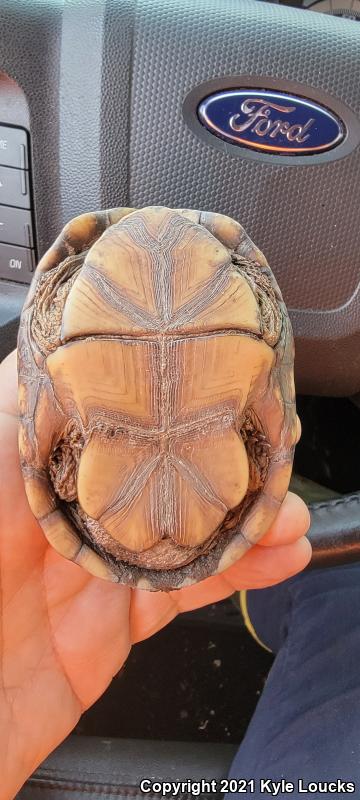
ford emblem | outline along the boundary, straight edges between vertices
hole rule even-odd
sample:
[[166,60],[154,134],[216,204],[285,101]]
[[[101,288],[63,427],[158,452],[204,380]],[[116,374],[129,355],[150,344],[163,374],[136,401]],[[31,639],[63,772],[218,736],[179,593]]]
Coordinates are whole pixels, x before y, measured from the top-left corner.
[[218,92],[210,95],[198,105],[198,116],[200,121],[210,132],[224,140],[237,145],[271,154],[284,155],[309,155],[334,148],[345,138],[345,126],[330,110],[314,102],[295,95],[262,90],[241,89]]

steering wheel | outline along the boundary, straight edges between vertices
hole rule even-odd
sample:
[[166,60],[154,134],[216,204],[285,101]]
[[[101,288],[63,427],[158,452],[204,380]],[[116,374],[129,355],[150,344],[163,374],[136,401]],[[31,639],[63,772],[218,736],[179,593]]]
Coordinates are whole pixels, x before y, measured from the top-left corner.
[[[171,207],[207,208],[237,218],[268,257],[289,308],[296,340],[296,381],[298,392],[347,396],[357,394],[360,385],[359,278],[360,228],[357,217],[360,200],[360,55],[358,26],[353,21],[254,0],[86,0],[79,2],[7,0],[0,8],[2,47],[0,83],[0,142],[9,141],[5,162],[15,138],[20,135],[23,162],[8,164],[28,177],[28,210],[10,209],[11,232],[1,247],[0,313],[2,350],[13,346],[20,308],[36,257],[42,255],[68,220],[82,212],[116,206],[167,205]],[[334,113],[344,131],[340,146],[319,153],[297,154],[253,148],[217,134],[202,125],[198,113],[200,103],[210,95],[240,91],[258,93],[284,93]],[[359,496],[353,496],[313,506],[314,564],[359,558]],[[28,272],[9,270],[9,254],[15,243],[28,253]],[[13,254],[12,267],[21,260]]]

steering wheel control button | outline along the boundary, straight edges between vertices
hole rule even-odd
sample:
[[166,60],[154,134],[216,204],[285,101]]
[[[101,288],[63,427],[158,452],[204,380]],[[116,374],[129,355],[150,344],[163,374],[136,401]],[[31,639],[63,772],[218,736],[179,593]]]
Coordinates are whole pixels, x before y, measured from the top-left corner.
[[13,244],[31,248],[34,246],[32,228],[31,212],[20,208],[15,208],[4,206],[0,206],[0,242]]
[[25,130],[18,128],[0,125],[0,165],[22,169],[28,169],[28,150],[27,135]]
[[18,207],[26,209],[30,208],[29,178],[27,171],[23,170],[0,166],[0,203],[6,205]]
[[0,279],[4,279],[24,283],[29,283],[32,277],[32,273],[35,265],[34,252],[29,249],[12,245],[0,244]]

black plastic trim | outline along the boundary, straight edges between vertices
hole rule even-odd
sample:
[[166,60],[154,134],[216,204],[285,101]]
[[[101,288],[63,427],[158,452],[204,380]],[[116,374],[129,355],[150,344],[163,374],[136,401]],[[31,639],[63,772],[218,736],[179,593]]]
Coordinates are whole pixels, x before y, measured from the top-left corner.
[[[191,90],[184,100],[183,105],[183,115],[186,122],[193,133],[207,144],[228,155],[258,161],[262,161],[272,165],[291,166],[312,166],[316,164],[325,164],[342,158],[348,155],[360,144],[360,121],[347,105],[340,101],[337,97],[331,96],[319,89],[314,90],[311,86],[298,82],[272,78],[267,76],[255,75],[240,75],[222,76],[198,85]],[[228,142],[211,132],[200,122],[197,111],[200,103],[211,94],[225,90],[245,88],[263,90],[281,91],[301,97],[322,105],[337,116],[344,124],[346,131],[344,139],[336,146],[322,153],[301,156],[293,155],[278,155],[261,152],[249,147],[244,147]]]

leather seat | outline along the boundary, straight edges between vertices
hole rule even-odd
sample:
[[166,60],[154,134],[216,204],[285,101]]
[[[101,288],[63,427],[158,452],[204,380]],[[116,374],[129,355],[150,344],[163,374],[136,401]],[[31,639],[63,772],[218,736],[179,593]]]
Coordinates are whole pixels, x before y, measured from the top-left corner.
[[[146,798],[160,800],[162,795],[153,792],[141,793],[139,786],[141,779],[148,778],[154,781],[218,780],[226,776],[237,747],[230,744],[152,741],[129,739],[106,739],[94,737],[72,735],[50,755],[27,782],[17,796],[17,800],[79,800],[85,797],[89,800],[122,800]],[[200,797],[216,800],[220,795],[220,790],[217,794],[203,792]],[[185,800],[193,795],[187,791],[178,793],[179,800]]]
[[311,516],[311,526],[308,534],[313,548],[313,555],[309,568],[314,568],[339,565],[360,560],[360,492],[355,492],[341,497],[320,502],[309,503],[309,508]]

